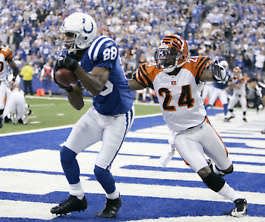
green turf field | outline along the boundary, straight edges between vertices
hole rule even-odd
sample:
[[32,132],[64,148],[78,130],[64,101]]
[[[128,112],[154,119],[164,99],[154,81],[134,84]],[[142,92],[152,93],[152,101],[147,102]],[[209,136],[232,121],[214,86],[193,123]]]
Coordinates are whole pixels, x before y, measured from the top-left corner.
[[[83,113],[87,111],[91,103],[88,99],[85,103],[85,107],[80,111],[78,111],[71,107],[66,98],[42,97],[35,97],[31,98],[27,98],[27,102],[32,110],[32,114],[29,117],[29,124],[25,125],[17,124],[19,125],[14,125],[10,123],[4,125],[0,130],[0,134],[28,130],[37,129],[67,125],[75,123]],[[135,111],[136,115],[143,115],[159,113],[160,109],[158,105],[135,104]]]

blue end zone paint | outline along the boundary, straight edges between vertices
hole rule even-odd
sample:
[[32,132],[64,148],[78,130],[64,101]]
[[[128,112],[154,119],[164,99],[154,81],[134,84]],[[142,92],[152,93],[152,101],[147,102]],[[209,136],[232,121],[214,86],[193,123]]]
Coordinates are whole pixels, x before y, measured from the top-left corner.
[[[265,185],[264,187],[265,175],[263,174],[250,173],[238,172],[233,172],[233,173],[224,177],[230,185],[231,183],[234,188],[241,191],[260,192],[265,193]],[[175,186],[196,187],[200,187],[207,188],[202,181],[190,181],[174,179],[164,179],[142,178],[134,177],[116,176],[114,175],[116,182],[128,184],[141,184],[152,185]],[[188,169],[174,168],[173,167],[169,168],[156,167],[142,166],[131,165],[122,167],[123,169],[142,170],[148,171],[149,170],[160,172],[186,172],[183,170],[187,170],[186,173],[192,173],[192,171]],[[23,172],[32,173],[38,173],[50,175],[63,175],[63,172],[51,172],[35,170],[15,169],[8,169],[0,168],[1,171]],[[89,180],[96,180],[94,175],[81,172],[81,176],[85,177]]]
[[[228,212],[233,208],[233,204],[231,203],[208,201],[161,198],[148,197],[130,196],[122,196],[122,207],[117,218],[110,221],[123,221],[145,219],[164,217],[198,216],[221,216]],[[105,219],[95,218],[96,212],[100,211],[104,204],[105,199],[104,195],[96,194],[86,194],[89,205],[87,210],[81,213],[75,212],[70,215],[56,218],[52,221],[64,222],[63,221],[71,222],[78,221],[108,221]],[[39,202],[50,203],[56,203],[65,199],[68,194],[63,192],[56,192],[45,195],[35,195],[0,193],[6,199],[13,199],[25,201],[31,201],[39,199]],[[249,204],[249,208],[248,215],[253,216],[265,216],[264,206],[255,204]],[[1,222],[10,221],[12,220],[1,218]],[[28,219],[25,221],[45,221],[43,220],[32,220]],[[14,221],[24,221],[17,219],[12,219]],[[209,210],[209,206],[211,206],[211,210]]]
[[[54,149],[58,149],[60,148],[59,144],[63,143],[67,137],[71,130],[71,128],[67,128],[65,129],[51,130],[42,132],[28,133],[23,134],[19,135],[15,135],[0,137],[0,157],[3,156],[29,151],[36,149],[44,148]],[[161,125],[165,124],[162,116],[153,116],[151,117],[144,117],[144,121],[142,120],[143,118],[137,118],[131,130],[134,131],[140,129]],[[165,139],[154,139],[134,138],[130,138],[126,137],[125,141],[130,142],[142,142],[163,144],[167,144],[169,142]],[[256,148],[247,145],[244,143],[238,143],[232,142],[234,143],[224,143],[229,147],[237,147]],[[224,138],[243,139],[247,139],[240,137],[222,137]],[[253,140],[265,140],[265,138],[247,138]],[[16,149],[13,148],[16,147]]]
[[131,128],[131,131],[135,131],[141,129],[153,127],[161,125],[164,125],[165,123],[162,116],[160,115],[156,115],[158,116],[144,117],[136,118]]

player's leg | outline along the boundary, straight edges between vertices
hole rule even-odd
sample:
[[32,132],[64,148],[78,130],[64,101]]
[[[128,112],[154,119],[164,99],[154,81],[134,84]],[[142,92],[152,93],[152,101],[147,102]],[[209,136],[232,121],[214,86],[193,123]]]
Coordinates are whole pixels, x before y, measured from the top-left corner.
[[6,87],[4,83],[2,82],[0,82],[0,128],[4,127],[3,126],[3,114],[5,106],[5,101],[6,91]]
[[11,122],[11,111],[14,110],[15,106],[13,109],[12,104],[12,102],[11,93],[9,93],[6,100],[6,104],[5,105],[3,114],[4,122]]
[[23,124],[27,124],[27,120],[23,117],[25,117],[26,103],[23,93],[24,92],[17,91],[12,94],[14,95],[16,99],[15,98],[16,104],[16,115],[18,122],[19,123]]
[[[215,178],[216,181],[221,179],[221,175],[228,174],[233,172],[233,168],[232,161],[228,157],[227,151],[224,144],[219,136],[209,122],[207,122],[203,125],[203,129],[201,131],[201,141],[200,141],[204,148],[206,155],[212,159],[216,165],[215,169],[214,166],[211,174],[215,173],[214,177],[210,176],[210,180]],[[247,210],[247,204],[246,199],[242,197],[232,188],[223,180],[223,186],[219,187],[218,193],[228,199],[229,199],[235,203],[235,208],[231,211],[231,215],[236,217],[245,215]]]
[[243,113],[242,120],[246,122],[247,122],[246,114],[247,112],[247,104],[246,95],[244,94],[242,94],[240,98],[240,102],[242,109],[242,115]]
[[232,119],[233,118],[235,118],[234,111],[234,107],[236,104],[238,100],[237,96],[234,92],[228,104],[228,109],[229,113],[228,117],[228,121]]
[[101,139],[102,135],[103,129],[98,123],[96,114],[92,108],[86,113],[84,114],[74,126],[71,132],[66,141],[61,149],[60,154],[60,159],[63,170],[67,180],[69,184],[69,190],[70,196],[64,201],[51,209],[51,213],[56,214],[64,214],[68,213],[72,211],[78,211],[83,210],[87,208],[87,202],[80,181],[80,172],[79,165],[76,158],[77,154],[87,147],[93,144]]
[[225,121],[227,121],[228,105],[228,100],[227,91],[226,93],[225,89],[224,89],[220,91],[219,98],[223,106],[224,120]]
[[190,166],[201,178],[206,185],[212,190],[216,192],[219,192],[224,186],[226,184],[223,178],[219,175],[213,172],[209,166],[205,158],[203,146],[201,145],[199,141],[201,136],[200,137],[200,132],[196,132],[202,130],[200,129],[195,129],[191,131],[194,131],[187,134],[183,134],[176,136],[175,141],[176,148],[181,156]]
[[211,87],[212,91],[209,95],[209,101],[208,105],[211,107],[213,107],[214,104],[218,96],[219,90],[217,88],[213,87],[212,88]]
[[94,171],[95,176],[103,188],[106,194],[106,204],[104,208],[97,216],[102,217],[110,218],[115,217],[121,205],[120,192],[116,188],[114,179],[110,171],[110,167],[121,147],[124,140],[125,136],[132,124],[134,115],[132,110],[131,110],[125,114],[121,115],[117,117],[110,117],[102,116],[102,120],[105,129],[103,135],[102,141],[103,141],[101,149],[97,157],[95,166]]

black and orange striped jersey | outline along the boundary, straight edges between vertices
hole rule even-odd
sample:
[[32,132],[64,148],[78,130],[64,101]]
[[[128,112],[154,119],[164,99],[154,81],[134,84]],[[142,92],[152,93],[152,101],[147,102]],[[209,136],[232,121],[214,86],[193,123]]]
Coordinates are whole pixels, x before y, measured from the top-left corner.
[[164,118],[167,124],[172,131],[177,132],[193,127],[199,124],[204,120],[206,113],[200,94],[200,91],[198,87],[198,83],[204,71],[213,62],[209,57],[199,56],[197,57],[191,57],[179,70],[177,74],[171,75],[153,65],[144,64],[139,67],[135,75],[135,80],[144,87],[152,87],[157,95]]

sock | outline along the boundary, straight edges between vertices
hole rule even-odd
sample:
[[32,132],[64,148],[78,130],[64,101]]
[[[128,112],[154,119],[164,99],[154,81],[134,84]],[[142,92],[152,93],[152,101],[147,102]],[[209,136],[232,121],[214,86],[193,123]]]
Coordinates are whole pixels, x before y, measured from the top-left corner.
[[225,183],[223,187],[222,186],[221,190],[218,191],[218,195],[219,194],[226,198],[227,199],[232,200],[230,201],[235,201],[236,199],[241,198],[236,191],[232,188],[226,183]]
[[79,183],[80,179],[79,180],[80,171],[78,163],[76,159],[76,155],[77,155],[75,152],[64,146],[63,146],[60,152],[61,162],[62,167],[64,171],[64,173],[67,179],[69,184],[75,184]]
[[226,103],[227,104],[223,104],[223,111],[225,116],[227,116],[228,110],[228,104]]
[[99,167],[96,165],[95,164],[94,173],[95,175],[97,180],[101,185],[107,194],[111,194],[116,190],[114,178],[113,177],[109,170]]
[[74,196],[77,196],[78,199],[82,200],[84,196],[84,192],[82,188],[80,181],[79,183],[75,184],[69,184],[70,188],[70,189],[69,193]]
[[0,109],[0,118],[1,122],[3,119],[3,115],[4,109]]
[[120,194],[120,192],[116,190],[112,193],[108,194],[106,194],[106,197],[109,199],[115,199],[119,198]]

